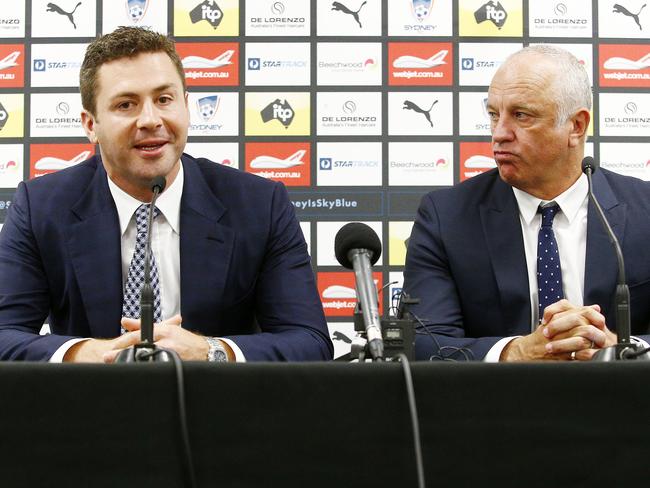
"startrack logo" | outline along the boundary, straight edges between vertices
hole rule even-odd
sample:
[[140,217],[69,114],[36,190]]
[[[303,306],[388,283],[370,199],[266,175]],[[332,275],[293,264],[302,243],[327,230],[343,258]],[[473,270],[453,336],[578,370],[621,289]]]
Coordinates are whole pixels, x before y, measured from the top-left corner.
[[192,24],[195,24],[199,22],[206,21],[216,30],[222,21],[224,15],[222,11],[215,0],[205,0],[198,5],[189,13]]
[[474,17],[478,25],[486,21],[491,21],[499,30],[504,26],[508,16],[506,11],[500,3],[500,2],[489,1],[477,9],[474,13]]
[[294,112],[287,100],[276,99],[265,107],[261,112],[261,115],[263,122],[267,123],[273,120],[279,121],[286,129],[291,125],[294,117]]

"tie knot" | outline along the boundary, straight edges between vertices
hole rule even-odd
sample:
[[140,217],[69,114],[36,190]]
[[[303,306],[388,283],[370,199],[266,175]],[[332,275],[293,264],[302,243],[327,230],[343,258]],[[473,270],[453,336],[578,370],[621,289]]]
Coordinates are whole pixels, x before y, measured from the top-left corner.
[[[136,224],[138,233],[145,233],[147,230],[147,221],[150,204],[141,204],[137,209],[135,213],[136,215]],[[154,207],[153,216],[154,220],[160,213],[159,208]]]
[[555,202],[550,203],[544,206],[540,205],[538,211],[542,216],[542,227],[551,227],[554,219],[559,210],[559,205]]

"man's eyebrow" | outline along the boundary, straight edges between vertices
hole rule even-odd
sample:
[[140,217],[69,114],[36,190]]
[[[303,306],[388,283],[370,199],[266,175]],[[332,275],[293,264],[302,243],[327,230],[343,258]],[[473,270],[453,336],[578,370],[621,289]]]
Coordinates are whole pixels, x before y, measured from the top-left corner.
[[[127,91],[123,92],[120,92],[114,95],[113,95],[112,99],[116,99],[122,97],[139,97],[141,94],[134,92]],[[160,92],[165,91],[169,89],[174,87],[174,84],[168,83],[154,88],[152,91],[157,93]]]

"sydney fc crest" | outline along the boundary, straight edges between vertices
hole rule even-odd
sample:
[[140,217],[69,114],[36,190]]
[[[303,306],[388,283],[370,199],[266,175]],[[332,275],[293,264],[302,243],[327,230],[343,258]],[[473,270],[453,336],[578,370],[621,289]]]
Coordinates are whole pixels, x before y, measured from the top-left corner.
[[429,15],[432,9],[433,4],[435,0],[411,0],[411,4],[412,12],[414,16],[417,20],[421,22],[425,20]]
[[220,99],[218,95],[209,96],[203,97],[197,100],[197,110],[202,120],[206,123],[212,120],[216,113],[218,109]]
[[126,0],[127,15],[130,20],[135,23],[139,22],[145,14],[148,6],[149,0]]

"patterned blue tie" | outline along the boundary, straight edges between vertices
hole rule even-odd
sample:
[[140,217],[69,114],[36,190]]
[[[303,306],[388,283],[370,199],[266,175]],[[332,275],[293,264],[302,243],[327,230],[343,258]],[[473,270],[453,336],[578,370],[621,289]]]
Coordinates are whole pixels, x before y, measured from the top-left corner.
[[562,278],[560,260],[557,243],[554,234],[552,226],[553,220],[559,209],[558,203],[553,202],[544,206],[540,206],[538,210],[542,215],[542,223],[538,237],[538,251],[537,270],[539,313],[539,319],[542,319],[544,310],[547,306],[563,298]]
[[[130,265],[124,293],[122,316],[127,317],[136,318],[140,318],[140,296],[141,288],[144,282],[144,276],[145,250],[147,234],[147,221],[149,204],[141,204],[135,212],[136,217],[137,235],[135,249]],[[150,254],[150,270],[151,282],[154,294],[154,322],[160,322],[161,318],[161,306],[159,276],[153,253]],[[160,213],[159,208],[155,207],[153,213],[154,220]]]

